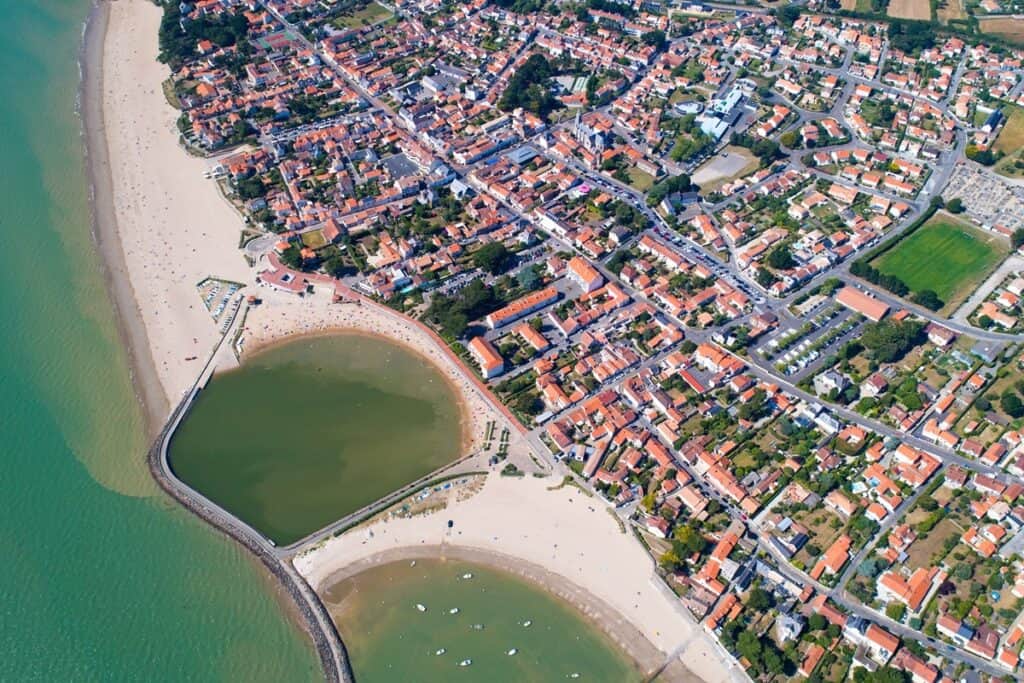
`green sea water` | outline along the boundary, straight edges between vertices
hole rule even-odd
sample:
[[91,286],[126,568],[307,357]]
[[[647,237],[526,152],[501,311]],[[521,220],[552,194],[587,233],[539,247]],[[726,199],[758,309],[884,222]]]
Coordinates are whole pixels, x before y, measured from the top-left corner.
[[[0,539],[4,555],[0,568],[0,671],[1,681],[319,681],[320,666],[305,636],[288,619],[274,587],[248,556],[163,496],[150,481],[143,459],[147,444],[101,270],[90,235],[88,198],[75,105],[81,27],[90,10],[87,0],[0,0],[0,86],[5,96],[0,112],[0,226],[6,241],[0,255]],[[522,586],[515,600],[546,599],[542,593]],[[500,600],[483,604],[496,613],[511,607]],[[444,671],[440,677],[416,676],[427,683],[452,680]],[[376,612],[370,608],[358,618],[372,620]]]
[[565,681],[620,683],[638,682],[642,677],[624,657],[572,607],[538,590],[512,575],[461,561],[423,560],[391,563],[351,577],[329,588],[325,597],[346,642],[359,683],[393,683],[401,681],[487,681],[491,683],[539,683]]
[[5,244],[0,253],[0,519],[0,681],[307,681],[321,678],[320,666],[305,636],[288,621],[271,584],[249,558],[157,493],[142,464],[146,444],[105,286],[90,235],[87,183],[82,168],[80,129],[75,109],[81,29],[90,9],[86,0],[0,0],[0,90],[5,94],[0,113],[0,223]]
[[381,338],[356,333],[297,339],[252,355],[241,368],[218,376],[204,389],[172,440],[170,452],[171,467],[181,479],[282,545],[287,545],[459,458],[461,429],[457,396],[440,371],[425,359],[402,346]]

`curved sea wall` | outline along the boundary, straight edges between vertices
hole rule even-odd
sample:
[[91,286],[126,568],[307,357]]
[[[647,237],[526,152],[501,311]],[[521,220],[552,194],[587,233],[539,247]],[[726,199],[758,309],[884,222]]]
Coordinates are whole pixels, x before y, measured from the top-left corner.
[[313,590],[284,557],[279,557],[270,545],[260,534],[177,479],[171,470],[167,456],[169,444],[175,430],[186,414],[199,390],[198,385],[177,406],[149,450],[147,460],[152,475],[161,488],[181,505],[216,529],[233,539],[257,557],[284,589],[297,607],[304,626],[309,633],[320,658],[326,681],[342,683],[354,683],[355,679],[344,643],[323,603]]

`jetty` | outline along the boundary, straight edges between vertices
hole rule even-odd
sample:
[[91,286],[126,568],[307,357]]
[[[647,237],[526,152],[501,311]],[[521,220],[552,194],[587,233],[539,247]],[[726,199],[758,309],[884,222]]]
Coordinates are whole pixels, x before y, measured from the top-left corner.
[[[171,413],[148,452],[147,461],[151,474],[161,488],[184,507],[217,530],[236,541],[261,561],[295,603],[304,626],[311,636],[322,666],[326,680],[332,683],[354,683],[355,679],[346,648],[328,611],[314,590],[296,570],[290,561],[290,553],[277,548],[256,529],[196,491],[175,476],[169,464],[169,446],[174,433],[189,411],[194,401],[212,377],[220,354],[230,350],[224,341],[232,337],[233,324],[226,330],[204,365],[195,382]],[[244,310],[242,315],[236,316],[236,320],[244,320]]]

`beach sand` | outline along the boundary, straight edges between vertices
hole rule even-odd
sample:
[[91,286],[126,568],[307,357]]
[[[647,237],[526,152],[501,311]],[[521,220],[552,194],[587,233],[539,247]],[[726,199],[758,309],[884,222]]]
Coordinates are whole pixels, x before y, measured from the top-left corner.
[[[144,0],[101,1],[100,12],[108,27],[101,57],[86,65],[100,84],[101,101],[83,101],[83,107],[97,110],[86,118],[86,135],[94,187],[98,245],[110,272],[112,293],[133,365],[133,377],[153,430],[158,429],[171,408],[192,384],[220,333],[196,292],[196,284],[210,275],[253,285],[256,271],[247,266],[237,245],[243,221],[204,174],[209,162],[189,156],[179,144],[175,122],[178,114],[166,101],[160,87],[169,70],[156,61],[160,8]],[[547,492],[554,479],[493,477],[479,495],[453,505],[443,515],[456,521],[455,532],[447,536],[438,515],[377,523],[370,539],[364,527],[329,541],[317,551],[295,560],[313,586],[322,586],[333,573],[385,551],[429,545],[464,548],[507,568],[516,567],[596,615],[608,608],[621,617],[603,625],[612,632],[622,618],[632,630],[617,631],[627,643],[638,632],[677,664],[680,652],[691,671],[704,681],[725,681],[734,675],[713,639],[690,619],[684,609],[655,575],[650,557],[634,539],[620,530],[601,502],[570,487]],[[400,316],[368,305],[334,304],[323,294],[300,298],[250,286],[246,292],[258,294],[264,303],[248,312],[242,344],[250,351],[293,335],[352,329],[386,336],[408,345],[436,363],[464,397],[477,443],[489,419],[511,427],[511,452],[528,459],[529,442],[431,335]]]
[[604,503],[572,486],[559,487],[556,477],[505,477],[493,472],[479,494],[449,504],[444,510],[421,516],[381,519],[355,528],[300,554],[292,561],[300,573],[320,592],[341,580],[374,565],[398,559],[443,555],[481,562],[530,578],[572,603],[588,615],[647,670],[659,660],[677,662],[681,654],[689,674],[676,680],[728,681],[745,680],[709,634],[690,617],[681,603],[655,574],[653,560],[630,533],[620,528]]
[[[179,144],[176,122],[179,113],[167,103],[160,84],[170,75],[168,68],[157,61],[157,35],[162,9],[144,0],[105,2],[109,17],[102,61],[102,116],[112,200],[125,277],[119,276],[117,262],[111,264],[113,286],[130,289],[138,311],[126,310],[125,297],[114,295],[132,352],[134,378],[152,425],[158,425],[193,382],[220,333],[197,293],[196,284],[210,275],[247,283],[254,278],[237,246],[243,221],[219,192],[215,182],[203,176],[210,162],[189,156]],[[144,330],[131,330],[131,316],[140,318]],[[97,203],[109,198],[97,182]],[[110,232],[98,230],[101,243]],[[102,208],[97,207],[98,218],[104,219]]]

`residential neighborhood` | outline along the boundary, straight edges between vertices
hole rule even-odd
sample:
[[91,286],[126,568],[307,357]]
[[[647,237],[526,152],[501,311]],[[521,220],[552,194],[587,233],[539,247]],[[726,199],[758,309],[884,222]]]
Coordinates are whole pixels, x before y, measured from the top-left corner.
[[819,2],[783,9],[685,2],[361,0],[197,0],[166,10],[162,55],[173,70],[164,90],[180,109],[179,133],[246,222],[239,246],[265,286],[297,297],[324,290],[340,301],[358,292],[427,325],[526,429],[531,446],[589,494],[602,498],[649,552],[667,589],[754,680],[1007,681],[1016,679],[1024,631],[1024,330],[1024,196],[1000,147],[1024,125],[1024,49],[937,32],[908,35],[884,21],[844,15]]

